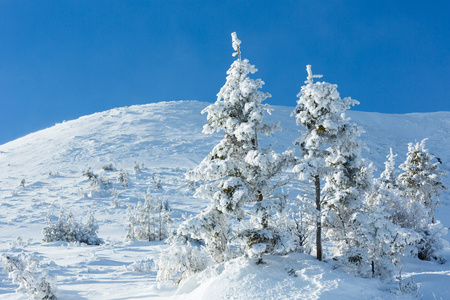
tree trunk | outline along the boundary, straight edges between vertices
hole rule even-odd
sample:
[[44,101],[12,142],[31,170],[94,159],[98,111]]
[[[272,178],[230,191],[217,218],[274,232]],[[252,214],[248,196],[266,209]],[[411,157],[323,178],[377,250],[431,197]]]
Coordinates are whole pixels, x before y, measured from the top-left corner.
[[321,213],[320,192],[321,192],[320,185],[320,179],[319,175],[315,175],[315,192],[316,208],[317,212],[316,227],[316,244],[317,256],[317,260],[322,261],[322,244],[321,233],[322,229],[321,218]]

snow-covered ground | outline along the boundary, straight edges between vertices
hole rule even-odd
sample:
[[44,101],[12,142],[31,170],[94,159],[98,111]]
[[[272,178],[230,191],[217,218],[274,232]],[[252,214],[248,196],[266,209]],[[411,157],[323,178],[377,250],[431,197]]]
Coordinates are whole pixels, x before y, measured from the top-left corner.
[[[193,198],[193,189],[184,181],[184,174],[199,163],[220,139],[220,134],[210,136],[200,133],[207,117],[200,113],[207,103],[192,101],[178,101],[120,108],[95,114],[59,124],[0,146],[0,254],[34,253],[50,273],[56,276],[60,299],[148,299],[155,298],[200,299],[379,299],[406,298],[394,293],[395,284],[384,284],[377,280],[358,278],[333,269],[332,264],[314,260],[311,256],[295,253],[282,257],[268,256],[265,264],[257,265],[250,259],[240,258],[209,269],[192,277],[179,287],[170,282],[158,283],[156,279],[157,269],[154,262],[165,245],[161,242],[126,242],[127,207],[143,200],[149,187],[153,195],[167,198],[173,212],[174,227],[178,226],[182,214],[196,214],[206,205],[206,201]],[[450,112],[391,115],[361,112],[349,112],[348,116],[367,131],[362,138],[371,149],[362,154],[372,160],[379,171],[383,170],[385,158],[391,146],[398,155],[397,165],[404,161],[408,143],[428,137],[427,148],[443,162],[441,169],[450,172]],[[99,235],[106,243],[98,247],[60,242],[44,243],[42,233],[48,212],[57,216],[61,207],[80,218],[92,211],[100,227]],[[420,284],[423,299],[450,299],[450,262],[442,265],[405,257],[402,273],[403,278],[411,277]],[[274,111],[268,120],[281,120],[283,131],[263,141],[268,144],[276,143],[274,150],[281,151],[292,146],[292,142],[298,135],[298,128],[290,114],[293,108],[274,106]],[[24,295],[14,293],[18,285],[13,284],[5,272],[0,272],[0,299],[27,299]],[[446,227],[450,226],[450,193],[446,191],[435,214]],[[111,183],[108,189],[90,191],[90,179],[82,175],[88,169]],[[121,168],[128,173],[129,186],[124,188],[118,179]],[[450,188],[450,175],[446,175],[443,182]],[[103,170],[106,164],[114,164],[114,170]],[[450,261],[450,249],[446,249],[444,255]],[[295,183],[289,187],[295,194]]]

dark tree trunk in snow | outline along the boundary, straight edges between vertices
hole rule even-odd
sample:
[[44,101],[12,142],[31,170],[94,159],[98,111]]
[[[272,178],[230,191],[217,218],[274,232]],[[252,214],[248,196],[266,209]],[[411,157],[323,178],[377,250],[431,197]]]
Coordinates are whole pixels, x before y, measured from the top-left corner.
[[316,226],[316,239],[317,259],[322,262],[322,250],[321,229],[322,224],[321,223],[321,213],[320,194],[320,190],[321,192],[320,185],[320,179],[319,175],[315,175],[315,196],[317,213]]

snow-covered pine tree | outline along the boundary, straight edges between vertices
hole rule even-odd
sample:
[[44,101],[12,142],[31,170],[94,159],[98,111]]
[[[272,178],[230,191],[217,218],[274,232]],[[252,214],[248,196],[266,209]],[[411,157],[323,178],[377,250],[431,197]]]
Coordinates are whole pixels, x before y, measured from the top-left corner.
[[423,223],[426,222],[426,214],[421,204],[417,203],[412,206],[408,199],[403,196],[398,181],[398,171],[395,166],[395,158],[397,155],[393,153],[392,149],[390,149],[390,153],[387,157],[388,160],[385,163],[385,168],[378,179],[374,180],[375,190],[371,196],[372,200],[377,199],[374,203],[369,203],[369,205],[381,205],[380,202],[389,210],[389,218],[394,224],[403,228],[407,228],[417,230],[417,228],[421,228]]
[[420,235],[408,227],[403,226],[410,216],[408,214],[406,199],[400,196],[396,183],[397,175],[395,167],[395,156],[391,148],[390,153],[387,157],[388,159],[385,163],[385,170],[381,173],[380,178],[374,180],[374,187],[367,195],[365,203],[365,213],[359,221],[365,225],[361,226],[360,235],[363,241],[361,244],[365,246],[367,254],[368,261],[371,265],[372,276],[381,278],[384,281],[388,281],[393,280],[394,272],[399,265],[401,255],[406,254],[410,245],[414,244],[420,239]]
[[[294,168],[294,172],[298,174],[301,180],[308,180],[314,184],[314,192],[315,212],[312,212],[309,218],[315,220],[316,232],[316,255],[318,260],[322,260],[322,243],[321,239],[322,235],[322,214],[321,212],[324,199],[322,195],[321,182],[336,166],[327,162],[332,152],[328,147],[340,145],[338,139],[346,136],[342,134],[345,127],[349,127],[348,121],[341,116],[352,105],[358,104],[358,102],[350,98],[341,99],[337,90],[337,85],[332,84],[325,82],[314,82],[314,78],[321,78],[323,75],[313,75],[310,64],[306,67],[308,75],[307,79],[298,96],[297,105],[292,114],[296,119],[297,125],[303,126],[304,130],[300,130],[301,136],[293,143],[301,148],[301,158]],[[355,126],[351,126],[357,136],[360,130]],[[355,146],[360,145],[354,142]]]
[[402,196],[408,199],[408,212],[410,217],[413,216],[413,220],[407,223],[405,227],[412,228],[421,235],[421,239],[417,245],[418,257],[425,260],[437,259],[436,252],[444,247],[442,237],[446,232],[441,223],[435,219],[434,211],[439,202],[440,196],[440,192],[446,188],[443,184],[441,176],[445,173],[439,169],[440,162],[433,162],[434,157],[425,147],[426,138],[419,143],[409,143],[407,157],[405,162],[399,166],[404,172],[398,176],[398,183]]
[[[271,216],[274,210],[281,208],[283,202],[273,196],[274,186],[271,181],[282,172],[288,158],[292,157],[292,151],[281,155],[259,148],[259,134],[269,135],[280,128],[279,123],[263,124],[264,112],[270,113],[270,106],[261,103],[271,95],[258,90],[265,84],[261,79],[251,79],[247,76],[258,71],[247,59],[240,60],[240,40],[232,32],[232,44],[238,59],[233,62],[227,73],[226,83],[217,95],[217,101],[204,109],[201,113],[207,113],[208,122],[203,129],[203,134],[211,134],[217,131],[223,131],[224,137],[205,159],[185,177],[191,182],[201,182],[196,191],[195,197],[211,200],[210,205],[198,215],[180,225],[179,233],[189,235],[193,238],[204,240],[207,250],[215,261],[220,262],[231,258],[230,245],[231,241],[242,242],[247,255],[259,255],[265,252],[271,252],[276,246],[278,236],[271,227]],[[242,231],[237,240],[232,224],[233,220],[243,220],[247,215],[254,221],[253,227]],[[249,211],[243,206],[253,202],[253,209]]]
[[398,172],[395,167],[395,157],[397,157],[397,154],[394,154],[392,148],[390,148],[390,153],[387,157],[388,160],[383,164],[385,164],[385,168],[383,172],[382,172],[378,181],[379,181],[380,186],[384,189],[394,189],[398,187],[397,183],[398,173]]
[[440,194],[445,188],[442,182],[442,175],[445,173],[439,169],[440,162],[433,162],[434,157],[425,147],[425,143],[427,139],[423,139],[420,143],[409,143],[407,157],[405,162],[398,167],[405,172],[399,175],[398,179],[404,194],[408,199],[417,201],[424,205],[427,210],[428,215],[432,223],[436,222],[434,214],[434,211],[440,200]]
[[[359,102],[350,98],[341,99],[337,90],[338,86],[323,82],[310,85],[314,92],[304,98],[315,99],[314,101],[304,101],[311,113],[300,117],[301,122],[305,124],[307,129],[314,129],[310,135],[303,136],[297,143],[304,144],[309,153],[315,153],[310,157],[306,157],[307,165],[301,170],[310,176],[323,175],[325,182],[322,192],[322,220],[325,231],[325,237],[333,244],[332,253],[335,257],[341,257],[343,262],[358,265],[364,264],[367,254],[357,232],[363,224],[358,221],[363,219],[364,209],[364,198],[372,186],[372,178],[373,166],[361,157],[361,150],[364,145],[358,138],[364,131],[344,115],[345,111]],[[327,147],[325,152],[318,150]],[[329,145],[322,144],[325,140]],[[322,164],[325,158],[326,165]]]

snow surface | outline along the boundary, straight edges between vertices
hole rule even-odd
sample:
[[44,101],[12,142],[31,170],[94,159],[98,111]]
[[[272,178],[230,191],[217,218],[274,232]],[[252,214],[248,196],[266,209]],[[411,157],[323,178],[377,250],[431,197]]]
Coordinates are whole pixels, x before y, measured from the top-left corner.
[[[167,246],[161,242],[126,242],[126,206],[142,202],[149,186],[153,195],[167,197],[173,213],[174,228],[179,224],[182,214],[196,214],[208,204],[203,200],[193,198],[193,189],[184,181],[184,174],[199,163],[221,138],[221,134],[205,135],[201,133],[207,117],[200,113],[207,103],[192,101],[175,101],[113,109],[59,124],[0,146],[0,254],[34,253],[57,279],[60,299],[273,299],[405,299],[409,297],[395,294],[396,284],[384,284],[374,279],[357,278],[332,267],[332,263],[318,262],[311,256],[295,253],[282,257],[268,256],[263,264],[258,265],[251,259],[240,258],[221,265],[213,266],[189,279],[177,288],[172,282],[156,283],[156,261],[162,248]],[[425,113],[394,115],[350,111],[348,116],[367,131],[362,137],[370,149],[362,154],[373,161],[379,172],[383,170],[390,146],[398,155],[397,166],[405,159],[408,143],[428,137],[427,148],[443,162],[441,169],[450,172],[450,112]],[[100,227],[99,235],[106,243],[97,247],[62,242],[44,243],[42,232],[48,212],[57,215],[61,207],[81,218],[91,209]],[[443,253],[449,262],[443,265],[405,257],[402,273],[403,278],[412,277],[420,286],[423,299],[450,299],[450,248]],[[298,128],[290,114],[293,108],[273,106],[274,111],[267,121],[281,120],[283,131],[263,141],[268,145],[277,141],[273,149],[280,152],[292,146],[292,141],[299,136]],[[0,299],[27,299],[24,295],[15,293],[16,287],[4,272],[0,272]],[[111,188],[90,191],[90,180],[82,175],[88,168],[111,183]],[[441,200],[442,205],[437,208],[436,216],[447,228],[450,224],[450,194],[448,190]],[[127,170],[130,186],[124,187],[117,181],[120,169]],[[105,164],[114,164],[115,170],[102,170]],[[450,188],[450,176],[446,175],[443,182]],[[289,190],[295,195],[295,184],[291,183]],[[156,187],[160,179],[162,188]]]

